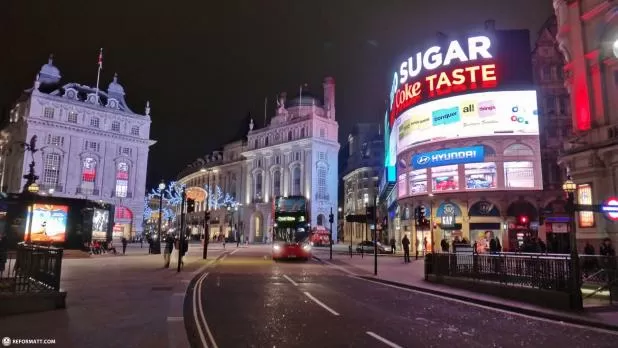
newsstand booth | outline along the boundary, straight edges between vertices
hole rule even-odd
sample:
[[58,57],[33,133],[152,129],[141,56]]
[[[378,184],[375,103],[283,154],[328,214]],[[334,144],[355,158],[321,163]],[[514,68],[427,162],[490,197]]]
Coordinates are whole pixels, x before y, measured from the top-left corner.
[[31,194],[10,194],[0,198],[0,230],[6,237],[10,248],[14,248],[18,243],[29,239],[32,243],[69,249],[85,249],[85,244],[93,240],[108,241],[112,240],[112,228],[114,224],[114,206],[106,203],[82,199],[68,198]]

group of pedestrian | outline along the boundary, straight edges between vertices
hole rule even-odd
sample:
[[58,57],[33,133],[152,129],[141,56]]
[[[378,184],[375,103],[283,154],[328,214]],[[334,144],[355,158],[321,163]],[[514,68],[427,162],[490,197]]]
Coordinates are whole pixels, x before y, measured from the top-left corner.
[[173,250],[176,250],[180,254],[179,258],[180,266],[184,266],[184,261],[183,259],[186,254],[188,250],[188,242],[186,238],[182,238],[182,240],[170,233],[168,233],[164,239],[165,244],[163,256],[164,256],[164,268],[169,268],[172,257]]

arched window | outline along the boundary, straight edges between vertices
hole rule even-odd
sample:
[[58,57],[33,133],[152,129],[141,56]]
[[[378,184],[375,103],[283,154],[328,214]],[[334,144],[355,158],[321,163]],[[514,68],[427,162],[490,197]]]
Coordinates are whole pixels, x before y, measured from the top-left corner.
[[49,153],[45,155],[45,161],[43,167],[43,174],[44,172],[43,181],[44,185],[49,186],[55,188],[59,183],[60,169],[61,155],[57,153]]
[[288,141],[291,141],[292,139],[292,133],[291,129],[288,133],[288,138],[287,136]]
[[504,150],[504,155],[507,156],[530,156],[534,155],[534,153],[532,149],[528,146],[523,144],[516,143],[509,146]]
[[260,199],[262,196],[262,190],[263,176],[261,172],[260,172],[255,175],[255,184],[254,182],[255,191],[254,189],[255,194],[255,198]]
[[486,156],[490,155],[489,156],[497,155],[496,154],[495,150],[491,147],[486,145],[482,145],[484,149],[484,155]]
[[127,197],[128,195],[129,168],[128,164],[125,162],[119,162],[116,167],[116,172],[115,179],[116,177],[115,190],[115,197]]
[[293,182],[292,189],[292,195],[301,195],[301,171],[299,166],[295,166],[292,172],[292,184]]
[[276,197],[281,195],[281,172],[278,170],[273,173],[273,196]]
[[94,194],[96,176],[97,164],[96,160],[91,157],[85,157],[82,162],[81,185],[81,193],[86,194]]

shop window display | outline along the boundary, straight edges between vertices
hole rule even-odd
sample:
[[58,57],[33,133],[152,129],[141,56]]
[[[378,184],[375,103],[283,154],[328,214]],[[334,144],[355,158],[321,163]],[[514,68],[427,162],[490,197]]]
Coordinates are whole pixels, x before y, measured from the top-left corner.
[[406,174],[400,174],[398,178],[398,197],[402,197],[407,195],[406,184]]
[[465,169],[466,189],[485,189],[496,188],[496,177],[497,171],[495,162],[485,162],[483,163],[477,163],[465,164]]
[[437,167],[432,168],[432,187],[434,192],[446,191],[453,190],[458,190],[459,186],[458,169],[458,165],[451,165],[447,166],[443,166]]
[[409,173],[409,192],[412,194],[419,194],[427,192],[427,169],[421,169],[419,170],[414,170]]
[[534,173],[533,162],[529,161],[520,161],[516,162],[504,162],[505,184],[506,188],[534,188]]

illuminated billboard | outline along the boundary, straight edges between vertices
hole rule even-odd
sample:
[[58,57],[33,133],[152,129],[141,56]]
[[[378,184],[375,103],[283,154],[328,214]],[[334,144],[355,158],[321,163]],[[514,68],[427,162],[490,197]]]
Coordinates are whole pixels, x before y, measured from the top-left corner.
[[390,142],[396,142],[396,154],[417,146],[448,140],[494,136],[519,135],[539,135],[539,128],[536,91],[498,91],[477,93],[456,96],[426,103],[409,109],[402,113],[393,124]]
[[94,209],[92,225],[92,240],[103,240],[103,241],[107,240],[107,233],[109,225],[109,211],[102,209]]
[[[26,225],[26,230],[24,234],[24,240],[28,240],[28,229],[30,225],[30,240],[33,242],[65,242],[66,228],[68,212],[68,206],[61,205],[41,204],[33,204],[27,218]],[[30,218],[32,218],[32,222],[30,222]]]
[[300,196],[284,197],[278,196],[280,197],[276,197],[274,205],[275,214],[296,213],[306,213],[306,205],[307,201],[305,197]]

